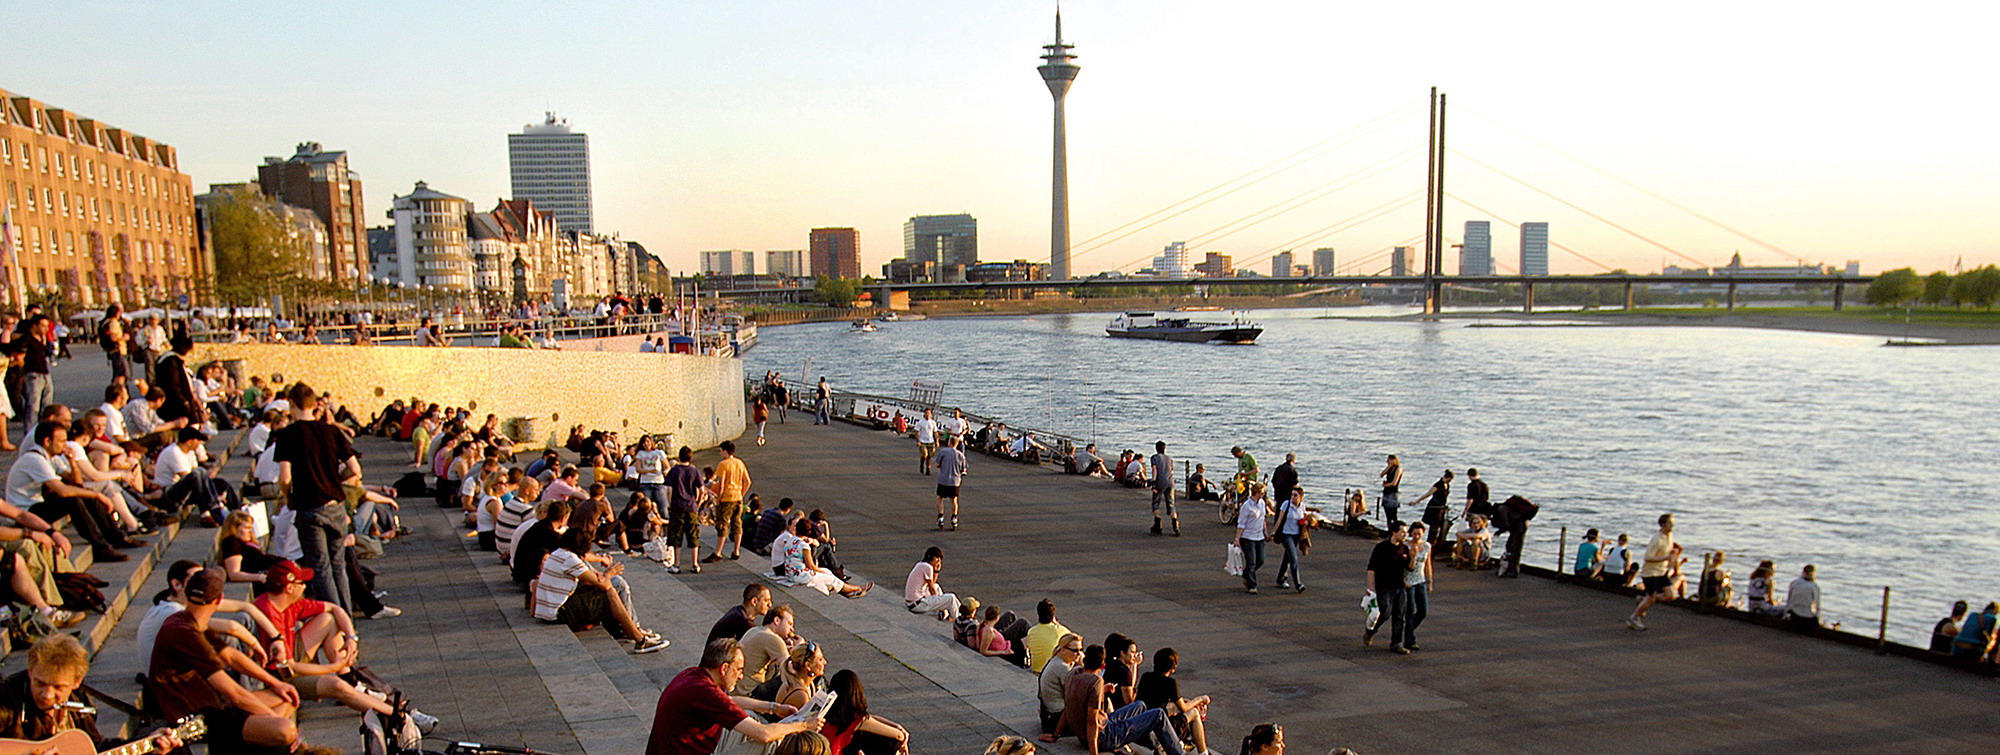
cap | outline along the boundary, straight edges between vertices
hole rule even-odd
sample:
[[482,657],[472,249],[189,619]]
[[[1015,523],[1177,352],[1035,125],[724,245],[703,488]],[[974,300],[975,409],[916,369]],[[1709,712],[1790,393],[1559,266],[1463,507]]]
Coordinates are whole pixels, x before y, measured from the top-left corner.
[[266,587],[274,591],[287,586],[291,582],[308,583],[315,577],[315,569],[303,567],[290,560],[281,560],[266,570],[265,577]]
[[194,427],[183,427],[178,431],[176,442],[184,442],[191,439],[198,440],[205,442],[209,440],[211,436],[199,429]]
[[190,576],[184,589],[190,605],[207,605],[215,603],[221,599],[226,581],[226,573],[221,567],[211,566]]

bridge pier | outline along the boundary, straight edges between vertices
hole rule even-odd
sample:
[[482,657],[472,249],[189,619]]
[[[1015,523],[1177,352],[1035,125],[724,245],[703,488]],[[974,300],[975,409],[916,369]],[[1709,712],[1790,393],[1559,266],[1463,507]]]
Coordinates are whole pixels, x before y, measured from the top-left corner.
[[1727,285],[1727,310],[1733,312],[1736,308],[1736,304],[1737,284],[1732,281]]
[[1833,300],[1832,306],[1834,311],[1842,311],[1844,308],[1844,303],[1845,281],[1834,283]]
[[1634,310],[1634,283],[1627,281],[1624,285],[1624,310],[1628,312]]
[[1534,311],[1535,301],[1534,288],[1535,284],[1531,282],[1526,282],[1523,286],[1524,297],[1523,300],[1523,313],[1531,313]]

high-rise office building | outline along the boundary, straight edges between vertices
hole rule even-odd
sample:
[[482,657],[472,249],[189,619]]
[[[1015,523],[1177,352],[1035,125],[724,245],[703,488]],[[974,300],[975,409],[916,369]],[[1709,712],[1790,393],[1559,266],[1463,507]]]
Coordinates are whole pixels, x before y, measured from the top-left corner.
[[699,252],[700,271],[705,275],[730,276],[755,274],[755,256],[753,252],[745,250],[721,250]]
[[1390,276],[1407,276],[1410,254],[1410,248],[1405,246],[1397,246],[1392,249]]
[[1480,276],[1493,274],[1492,242],[1490,221],[1466,221],[1461,252],[1459,271],[1460,276]]
[[1271,262],[1271,277],[1291,277],[1294,273],[1294,253],[1289,250],[1277,253],[1273,256]]
[[325,259],[314,263],[313,270],[323,269],[334,280],[351,280],[368,272],[369,266],[361,179],[348,166],[345,151],[325,151],[317,141],[298,144],[291,158],[266,157],[258,169],[258,185],[265,194],[285,204],[306,208],[319,216],[329,235]]
[[1525,222],[1520,225],[1520,275],[1549,275],[1548,251],[1549,239],[1548,222]]
[[199,241],[190,176],[180,171],[176,148],[13,92],[0,90],[0,253],[13,261],[0,277],[9,293],[10,307],[18,310],[32,291],[60,294],[89,308],[122,301],[131,309],[206,289],[214,278],[213,257]]
[[977,221],[969,214],[913,216],[904,225],[904,258],[912,263],[933,262],[941,267],[955,265],[969,267],[978,264]]
[[1185,242],[1173,242],[1165,246],[1161,255],[1156,256],[1153,260],[1152,266],[1157,276],[1164,278],[1178,279],[1191,277],[1196,274],[1191,263]]
[[797,278],[807,276],[806,250],[770,250],[765,253],[765,273],[770,275]]
[[1203,262],[1195,265],[1195,270],[1202,276],[1215,278],[1232,277],[1236,273],[1231,256],[1216,252],[1206,252]]
[[536,208],[554,214],[560,231],[593,232],[593,218],[588,138],[586,134],[573,132],[567,121],[549,111],[543,124],[525,126],[522,133],[508,135],[511,192],[515,198],[530,200]]
[[1335,275],[1335,250],[1331,248],[1320,248],[1313,251],[1312,266],[1312,276],[1328,276]]
[[850,227],[837,228],[815,228],[810,231],[809,250],[810,272],[814,277],[825,276],[839,278],[857,279],[861,276],[858,260],[858,231]]

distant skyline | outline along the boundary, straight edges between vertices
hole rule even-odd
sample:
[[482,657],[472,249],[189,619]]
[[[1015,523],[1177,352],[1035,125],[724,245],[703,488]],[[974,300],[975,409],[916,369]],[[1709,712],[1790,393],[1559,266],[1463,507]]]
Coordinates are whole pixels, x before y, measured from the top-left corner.
[[[1173,240],[1266,271],[1271,252],[1336,247],[1342,272],[1375,273],[1422,228],[1421,206],[1397,204],[1422,188],[1423,99],[1432,84],[1451,94],[1446,222],[1453,244],[1467,220],[1491,220],[1500,273],[1518,258],[1516,222],[1549,222],[1551,271],[1588,274],[1604,267],[1723,265],[1738,251],[1748,265],[1860,262],[1869,272],[1911,264],[1922,271],[2000,262],[2000,239],[1986,220],[2000,203],[2000,141],[1992,140],[1986,32],[2000,21],[1995,5],[1922,3],[1885,14],[1843,14],[1822,7],[1707,3],[1661,9],[1578,3],[1338,6],[1300,2],[1229,5],[1181,0],[1074,0],[1063,5],[1064,35],[1088,71],[1068,96],[1071,233],[1076,274],[1141,267]],[[318,18],[301,6],[239,2],[83,2],[10,8],[12,69],[0,86],[175,146],[196,187],[255,179],[257,164],[309,140],[346,152],[365,186],[369,225],[386,225],[390,199],[420,181],[483,206],[509,194],[507,137],[551,110],[590,136],[595,228],[644,243],[678,272],[695,270],[702,249],[804,249],[812,227],[858,228],[863,273],[901,254],[901,225],[912,216],[968,211],[979,218],[981,259],[1046,261],[1049,241],[1049,94],[1034,69],[1052,36],[1053,3],[588,3],[551,13],[543,4],[352,3]],[[1101,247],[1091,238],[1360,125],[1350,145]],[[1759,244],[1647,195],[1648,190],[1743,232]],[[1501,170],[1590,212],[1586,214],[1484,168]],[[1628,185],[1535,145],[1515,131],[1623,179]]]

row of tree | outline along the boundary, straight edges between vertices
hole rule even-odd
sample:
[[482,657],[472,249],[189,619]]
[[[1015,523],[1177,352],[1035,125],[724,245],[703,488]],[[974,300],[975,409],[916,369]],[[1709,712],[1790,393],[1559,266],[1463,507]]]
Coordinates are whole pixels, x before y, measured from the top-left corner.
[[1872,305],[1890,307],[1917,304],[1932,306],[1951,305],[1955,307],[1976,306],[1990,311],[2000,299],[2000,267],[1988,266],[1956,274],[1939,271],[1924,277],[1909,267],[1882,273],[1869,286],[1864,297]]

